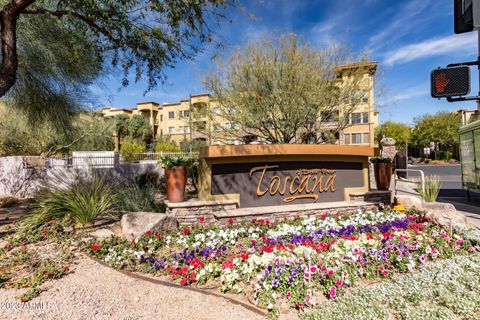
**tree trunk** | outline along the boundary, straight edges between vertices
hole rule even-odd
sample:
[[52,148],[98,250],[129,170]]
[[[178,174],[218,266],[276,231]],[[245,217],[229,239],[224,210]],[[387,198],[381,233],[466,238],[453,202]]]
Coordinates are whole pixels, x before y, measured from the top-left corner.
[[22,10],[26,8],[36,0],[13,0],[0,11],[1,45],[1,55],[2,59],[0,67],[0,97],[4,96],[15,83],[18,64],[18,59],[16,45],[16,30],[17,20]]

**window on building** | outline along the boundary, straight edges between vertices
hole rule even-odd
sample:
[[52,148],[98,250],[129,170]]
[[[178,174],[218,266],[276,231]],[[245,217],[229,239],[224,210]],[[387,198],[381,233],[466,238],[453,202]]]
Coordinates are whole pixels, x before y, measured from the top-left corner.
[[173,111],[169,111],[168,114],[169,119],[174,119],[175,117],[175,112]]
[[344,144],[350,144],[350,134],[348,133],[347,132],[344,136]]
[[194,123],[195,129],[198,130],[205,130],[206,128],[206,121],[198,121]]
[[361,138],[362,140],[362,134],[360,133],[352,133],[351,136],[351,144],[360,144],[362,143]]
[[183,133],[184,131],[184,127],[183,126],[179,126],[178,131],[179,133]]
[[188,110],[183,110],[182,113],[183,117],[188,118],[190,115],[190,111]]
[[185,128],[185,133],[190,133],[190,127],[188,126],[183,127]]
[[351,103],[354,104],[364,103],[368,103],[369,99],[369,91],[367,90],[355,90],[351,98]]
[[362,119],[361,118],[361,113],[352,113],[350,118],[351,122],[349,123],[354,124],[360,124]]
[[171,134],[175,133],[174,132],[174,127],[169,127],[168,129],[168,133]]
[[163,119],[163,115],[160,115],[160,120],[162,123]]
[[368,103],[369,101],[369,91],[363,91],[362,94],[362,102],[364,103]]
[[362,113],[362,123],[367,124],[369,121],[369,116],[368,112],[364,112],[366,113]]
[[370,140],[369,133],[363,133],[363,144],[370,144]]

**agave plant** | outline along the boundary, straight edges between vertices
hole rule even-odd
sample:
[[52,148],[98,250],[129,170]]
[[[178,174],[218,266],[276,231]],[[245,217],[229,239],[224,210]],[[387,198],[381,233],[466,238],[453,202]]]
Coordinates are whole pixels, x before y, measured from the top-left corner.
[[421,187],[418,191],[423,200],[427,202],[435,202],[437,198],[441,188],[441,184],[439,176],[435,175],[426,178],[423,187]]
[[56,219],[60,219],[67,215],[71,217],[76,224],[84,226],[92,225],[95,219],[100,216],[113,215],[116,199],[112,185],[106,182],[104,178],[95,176],[88,181],[80,181],[76,182],[69,187],[63,190],[51,190],[46,192],[41,201],[38,208],[26,219],[25,224],[38,225],[45,222]]

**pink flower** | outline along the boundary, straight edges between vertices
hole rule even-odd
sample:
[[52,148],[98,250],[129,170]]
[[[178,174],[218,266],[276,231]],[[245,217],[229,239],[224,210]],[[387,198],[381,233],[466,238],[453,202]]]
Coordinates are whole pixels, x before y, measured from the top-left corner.
[[455,243],[455,247],[459,248],[463,243],[463,239],[458,239]]
[[252,245],[255,245],[257,241],[255,240],[257,239],[252,239],[251,241]]
[[468,249],[468,251],[473,252],[477,251],[476,250],[474,246],[470,246]]
[[297,302],[296,304],[298,308],[300,308],[304,305],[300,302]]
[[330,298],[334,299],[336,296],[336,288],[335,286],[331,286],[329,290],[329,294]]
[[337,287],[341,287],[343,284],[344,283],[340,280],[337,280],[335,284]]
[[293,294],[289,291],[289,293],[288,291],[286,295],[287,299],[290,299],[292,295]]
[[308,272],[304,274],[304,278],[308,280],[309,278],[310,280],[310,272],[309,274]]
[[310,266],[310,273],[312,274],[316,274],[317,270],[317,267],[315,265],[311,265],[313,266]]
[[421,255],[420,254],[419,259],[422,264],[426,262],[426,258],[427,259],[425,255]]

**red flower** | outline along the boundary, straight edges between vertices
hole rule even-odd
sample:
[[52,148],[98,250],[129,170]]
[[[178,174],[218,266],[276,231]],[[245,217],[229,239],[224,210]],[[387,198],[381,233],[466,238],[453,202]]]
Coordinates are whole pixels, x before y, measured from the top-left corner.
[[161,238],[161,234],[160,233],[156,233],[156,238],[159,239]]
[[46,239],[47,235],[47,231],[45,226],[42,231],[43,238],[44,236]]
[[100,246],[96,245],[92,245],[91,250],[94,251],[98,251],[100,248]]
[[233,224],[233,218],[229,218],[228,220],[229,224]]
[[69,271],[69,266],[67,265],[62,268],[66,271]]
[[198,220],[198,222],[203,223],[205,222],[205,217],[200,217],[196,220]]
[[229,260],[225,261],[222,265],[222,269],[234,269],[234,267],[233,260]]
[[298,308],[300,308],[304,305],[300,302],[297,302],[296,304]]
[[321,216],[321,220],[322,218],[323,220],[327,218],[327,214],[325,213],[324,212]]
[[252,218],[251,222],[252,220],[252,223],[256,223],[257,219],[256,218]]
[[270,220],[266,220],[265,222],[268,226],[270,224]]
[[52,220],[51,223],[52,226],[54,226],[58,223],[54,220]]
[[249,254],[247,253],[243,253],[242,255],[241,253],[241,258],[243,261],[247,261],[249,257]]
[[202,269],[205,265],[200,259],[196,257],[197,258],[192,259],[190,263],[191,267],[192,265],[194,269],[199,269],[197,268],[202,267]]
[[180,285],[185,286],[186,284],[186,280],[185,279],[181,279],[180,281]]
[[183,230],[183,234],[186,235],[190,235],[191,233],[190,229],[188,228],[184,228]]
[[151,236],[152,234],[151,230],[147,230],[149,231],[146,231],[145,235],[147,236]]
[[368,240],[372,239],[375,237],[371,234],[368,234],[367,237]]

